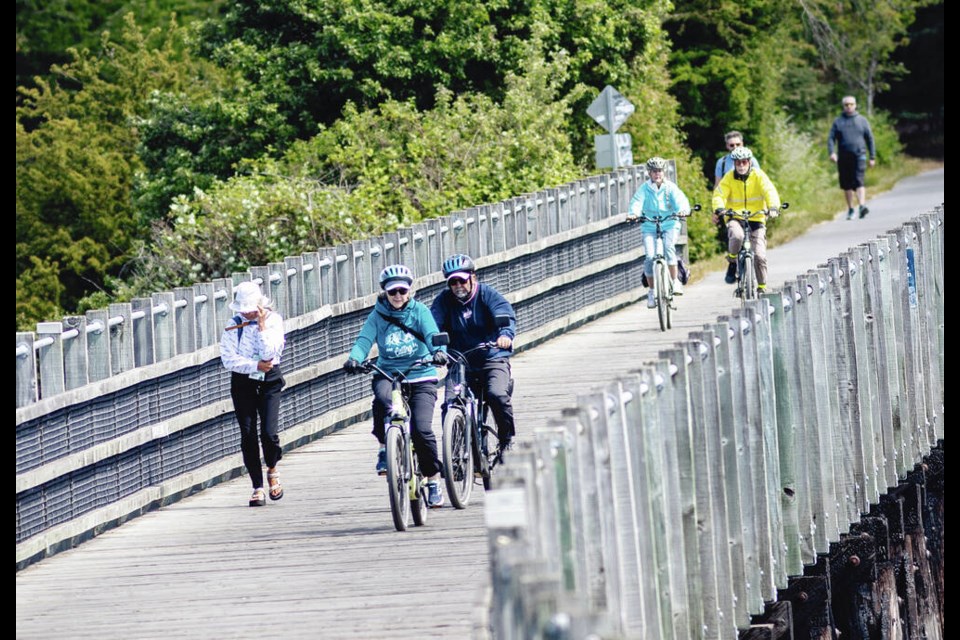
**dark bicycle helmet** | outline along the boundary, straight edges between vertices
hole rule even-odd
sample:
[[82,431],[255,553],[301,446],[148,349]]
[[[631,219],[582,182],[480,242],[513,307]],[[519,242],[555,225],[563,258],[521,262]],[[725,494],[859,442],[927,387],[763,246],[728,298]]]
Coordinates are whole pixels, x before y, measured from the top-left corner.
[[736,148],[731,152],[730,156],[734,161],[743,160],[749,160],[753,158],[752,151],[748,148],[744,146],[741,146]]
[[474,262],[470,257],[464,254],[457,254],[447,258],[444,262],[442,268],[444,278],[448,279],[452,276],[462,274],[464,275],[473,273],[476,269]]
[[411,270],[404,265],[391,265],[382,270],[379,277],[379,282],[382,289],[386,289],[391,283],[404,283],[408,288],[413,284],[413,276]]
[[648,159],[646,163],[646,167],[648,171],[657,170],[664,171],[668,162],[664,158],[656,156]]

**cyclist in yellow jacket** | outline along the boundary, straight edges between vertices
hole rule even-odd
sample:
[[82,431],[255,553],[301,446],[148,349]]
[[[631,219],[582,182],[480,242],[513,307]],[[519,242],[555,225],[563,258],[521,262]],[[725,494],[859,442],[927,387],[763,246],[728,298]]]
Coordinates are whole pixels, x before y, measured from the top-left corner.
[[[772,219],[778,215],[781,204],[778,192],[768,176],[760,168],[752,166],[753,153],[747,147],[737,147],[731,154],[735,167],[725,174],[715,189],[713,196],[714,220],[719,223],[719,217],[726,208],[738,211],[749,211],[754,214],[749,217],[750,237],[754,251],[756,276],[759,290],[765,289],[767,272],[766,247],[766,227],[767,211]],[[736,220],[726,220],[728,237],[728,267],[725,280],[729,285],[736,282],[737,257],[744,239],[744,228]]]

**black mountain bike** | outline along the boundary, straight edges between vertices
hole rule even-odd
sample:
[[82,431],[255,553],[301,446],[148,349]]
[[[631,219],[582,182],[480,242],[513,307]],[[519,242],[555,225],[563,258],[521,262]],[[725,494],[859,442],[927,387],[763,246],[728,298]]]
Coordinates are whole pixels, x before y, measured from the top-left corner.
[[[498,432],[494,427],[487,424],[489,409],[482,396],[478,397],[469,384],[468,354],[478,350],[496,348],[496,342],[484,342],[462,353],[448,348],[448,376],[452,376],[454,393],[443,401],[444,414],[442,442],[445,483],[451,503],[457,509],[465,509],[471,496],[475,477],[481,478],[485,489],[490,489],[493,470],[501,462],[503,452],[500,447]],[[511,378],[509,392],[512,393],[513,383]],[[442,333],[438,337],[447,335]]]

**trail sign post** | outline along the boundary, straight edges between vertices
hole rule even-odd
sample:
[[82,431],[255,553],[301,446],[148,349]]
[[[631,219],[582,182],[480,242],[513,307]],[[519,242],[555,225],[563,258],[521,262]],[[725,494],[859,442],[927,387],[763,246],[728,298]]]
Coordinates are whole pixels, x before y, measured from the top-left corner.
[[600,94],[587,109],[587,113],[597,122],[608,131],[607,135],[595,135],[595,160],[598,168],[617,168],[628,165],[633,164],[631,145],[631,138],[629,134],[615,134],[616,131],[635,110],[634,105],[626,98],[611,86],[607,85]]

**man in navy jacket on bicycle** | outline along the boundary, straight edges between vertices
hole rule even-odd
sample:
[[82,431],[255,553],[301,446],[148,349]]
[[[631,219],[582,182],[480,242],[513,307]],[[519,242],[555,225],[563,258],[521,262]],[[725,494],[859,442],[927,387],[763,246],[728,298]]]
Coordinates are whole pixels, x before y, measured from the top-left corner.
[[[492,411],[498,428],[499,447],[502,452],[508,448],[515,434],[512,400],[510,357],[516,332],[516,315],[510,303],[492,287],[478,281],[474,262],[468,255],[456,254],[446,259],[443,264],[443,274],[449,286],[432,301],[431,312],[439,328],[450,335],[450,348],[460,352],[464,352],[484,342],[496,342],[496,348],[478,350],[469,355],[469,369],[467,379],[477,396],[482,389],[485,401]],[[452,393],[452,380],[447,376],[446,398]]]

